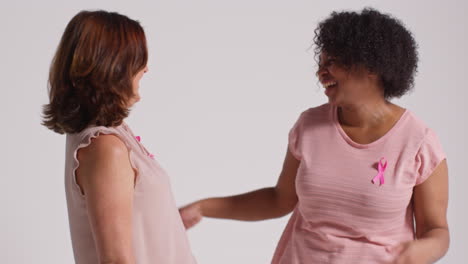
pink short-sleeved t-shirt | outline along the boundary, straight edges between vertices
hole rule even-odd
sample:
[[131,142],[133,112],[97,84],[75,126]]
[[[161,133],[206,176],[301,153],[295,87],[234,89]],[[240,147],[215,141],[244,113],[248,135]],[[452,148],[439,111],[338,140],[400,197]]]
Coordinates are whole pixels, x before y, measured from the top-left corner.
[[153,156],[140,142],[140,138],[135,136],[125,123],[117,127],[90,127],[79,133],[67,135],[66,148],[65,183],[69,220],[75,263],[80,264],[99,264],[97,251],[88,217],[88,213],[86,201],[75,178],[75,172],[79,165],[77,154],[78,150],[89,145],[92,139],[102,134],[111,134],[120,138],[128,148],[131,165],[137,173],[133,199],[133,212],[132,216],[133,228],[133,250],[137,264],[171,263],[176,264],[195,264],[196,262],[192,254],[183,224],[178,211],[171,189],[169,177]]
[[[362,263],[385,263],[396,257],[390,252],[390,248],[402,242],[414,239],[414,226],[412,202],[413,188],[428,178],[440,162],[446,158],[436,135],[407,109],[394,127],[378,140],[369,144],[359,144],[351,140],[342,129],[337,119],[337,109],[329,103],[303,112],[289,134],[289,150],[301,162],[296,177],[296,187],[298,202],[279,242],[272,261],[273,264],[326,263],[341,264]],[[384,180],[382,186],[379,180]]]

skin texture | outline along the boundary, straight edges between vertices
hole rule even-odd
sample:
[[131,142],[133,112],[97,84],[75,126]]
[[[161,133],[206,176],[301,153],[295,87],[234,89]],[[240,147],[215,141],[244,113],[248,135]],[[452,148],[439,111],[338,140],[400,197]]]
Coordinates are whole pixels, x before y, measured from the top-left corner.
[[[333,81],[337,85],[324,89],[330,104],[338,107],[338,119],[343,129],[352,140],[358,143],[365,144],[371,143],[386,134],[395,124],[404,112],[404,109],[385,100],[382,86],[377,75],[373,74],[362,67],[356,66],[350,68],[341,66],[338,60],[323,52],[320,56],[319,68],[317,75],[323,86]],[[220,218],[252,221],[269,219],[286,215],[293,210],[297,202],[297,196],[295,188],[295,178],[300,161],[296,160],[288,150],[286,157],[276,186],[265,188],[234,196],[203,199],[180,208],[180,213],[186,228],[190,228],[197,224],[204,217]],[[405,242],[393,249],[398,252],[398,257],[389,264],[421,264],[432,263],[441,258],[448,251],[449,241],[449,234],[446,216],[448,200],[448,171],[445,159],[438,166],[428,180],[414,188],[413,198],[417,240]]]
[[291,212],[294,208],[297,202],[297,197],[294,183],[299,163],[288,150],[284,161],[282,171],[277,182],[276,186],[257,190],[243,194],[234,196],[217,198],[211,198],[199,201],[186,206],[180,209],[182,219],[186,228],[190,228],[199,222],[203,216],[209,217],[249,221],[264,220],[283,216]]
[[146,67],[139,71],[135,76],[132,83],[133,85],[133,89],[134,97],[129,101],[128,106],[129,108],[133,106],[133,105],[141,100],[141,98],[139,92],[139,83],[142,78],[144,74],[148,72],[148,68],[146,65]]
[[[113,264],[135,264],[132,242],[132,227],[133,195],[135,179],[135,172],[131,166],[128,149],[118,137],[113,135],[102,135],[92,140],[90,145],[79,150],[77,155],[80,165],[76,172],[77,183],[80,187],[85,198],[89,214],[89,220],[97,248],[100,263]],[[133,80],[135,97],[128,104],[130,108],[139,100],[138,92],[140,79],[147,70],[146,67],[137,73]]]

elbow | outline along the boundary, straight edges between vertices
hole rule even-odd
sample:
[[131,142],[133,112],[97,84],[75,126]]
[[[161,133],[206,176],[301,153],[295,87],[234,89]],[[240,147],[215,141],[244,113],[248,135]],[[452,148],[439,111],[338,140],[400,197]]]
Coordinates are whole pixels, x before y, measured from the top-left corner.
[[135,264],[133,257],[129,256],[117,256],[113,257],[105,257],[101,259],[99,263],[102,264]]
[[443,229],[445,230],[445,233],[444,244],[445,248],[445,252],[444,255],[447,252],[450,246],[450,233],[448,227],[447,227]]
[[279,211],[271,218],[280,218],[285,216],[292,212],[294,210],[290,209],[292,210],[285,210]]
[[441,229],[439,237],[439,241],[441,251],[440,256],[438,256],[437,260],[445,256],[449,249],[450,245],[450,236],[449,229],[446,227],[442,228],[439,229]]
[[283,196],[276,194],[275,200],[276,206],[276,213],[277,217],[281,217],[286,215],[290,213],[294,210],[296,206],[298,201],[297,196]]
[[279,206],[278,210],[279,216],[277,217],[281,217],[287,215],[292,212],[295,208],[297,203],[297,201],[295,202],[286,203],[284,204]]
[[429,229],[416,238],[420,239],[418,240],[426,241],[427,245],[430,245],[430,250],[427,251],[432,252],[430,256],[431,262],[432,263],[438,260],[444,256],[447,252],[449,248],[450,244],[450,236],[448,227],[443,226],[441,227],[437,227]]
[[136,263],[128,260],[107,260],[105,261],[101,261],[100,264],[133,264]]

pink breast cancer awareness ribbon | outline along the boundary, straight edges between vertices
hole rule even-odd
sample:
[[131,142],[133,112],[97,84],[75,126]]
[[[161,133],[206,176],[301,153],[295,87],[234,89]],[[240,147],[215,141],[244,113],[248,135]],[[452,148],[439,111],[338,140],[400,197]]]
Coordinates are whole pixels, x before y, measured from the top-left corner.
[[[141,137],[139,136],[135,136],[135,139],[139,142],[141,142]],[[154,159],[154,154],[150,153],[148,153],[148,156],[152,159]]]
[[381,158],[378,164],[378,174],[372,179],[372,183],[374,183],[375,184],[378,179],[380,183],[380,186],[384,184],[385,183],[384,174],[385,171],[387,166],[387,161],[384,159],[386,158]]

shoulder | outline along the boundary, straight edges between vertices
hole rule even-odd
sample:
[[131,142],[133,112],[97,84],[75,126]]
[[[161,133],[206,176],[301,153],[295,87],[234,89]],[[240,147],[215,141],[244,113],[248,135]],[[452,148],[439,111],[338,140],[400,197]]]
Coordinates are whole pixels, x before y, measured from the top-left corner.
[[131,176],[133,172],[129,157],[129,151],[124,143],[117,135],[109,134],[101,134],[91,138],[89,144],[85,145],[76,152],[76,182],[80,188],[82,194],[102,194],[110,190],[109,182],[118,183],[116,182],[127,184],[127,180],[135,180]]
[[406,136],[412,138],[416,138],[422,141],[428,137],[435,136],[435,131],[428,126],[422,119],[417,116],[411,111],[407,109],[404,115],[405,120],[403,120],[404,126],[406,131],[405,132]]
[[128,160],[128,150],[124,142],[117,136],[113,134],[103,134],[91,139],[90,144],[86,147],[80,149],[79,153],[78,158],[83,161],[95,161],[116,162],[120,162],[124,160]]
[[301,116],[324,116],[322,115],[327,114],[332,110],[332,106],[329,104],[327,103],[322,105],[306,109],[306,110],[301,113]]
[[421,118],[417,117],[414,113],[407,109],[404,115],[400,121],[399,127],[396,130],[393,137],[393,143],[395,146],[399,146],[412,153],[417,157],[429,159],[434,156],[439,155],[443,155],[444,151],[438,136],[434,130],[425,123]]
[[332,112],[333,109],[331,105],[327,103],[316,107],[309,108],[302,112],[299,117],[296,123],[299,124],[320,124],[327,123],[331,120],[331,116]]

